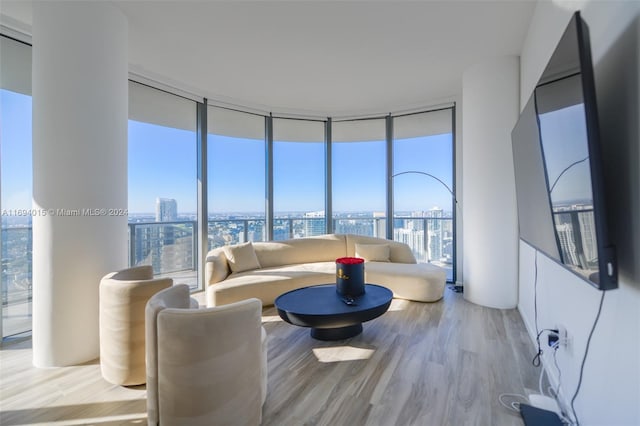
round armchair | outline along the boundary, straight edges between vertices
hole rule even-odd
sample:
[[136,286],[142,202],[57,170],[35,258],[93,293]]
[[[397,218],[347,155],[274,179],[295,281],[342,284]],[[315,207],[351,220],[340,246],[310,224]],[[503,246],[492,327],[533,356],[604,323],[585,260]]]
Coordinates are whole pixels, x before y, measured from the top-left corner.
[[146,310],[147,380],[147,408],[149,425],[177,426],[242,425],[257,425],[261,423],[262,408],[266,395],[267,367],[266,362],[266,334],[261,324],[261,302],[257,299],[249,299],[223,306],[203,309],[189,309],[189,288],[185,285],[177,285],[157,293],[149,300]]
[[152,266],[146,265],[111,273],[101,279],[99,293],[99,305],[100,362],[102,375],[109,383],[126,386],[144,384],[146,379],[145,356],[145,307],[152,295],[164,289],[172,286],[173,282],[171,278],[162,278],[154,279]]

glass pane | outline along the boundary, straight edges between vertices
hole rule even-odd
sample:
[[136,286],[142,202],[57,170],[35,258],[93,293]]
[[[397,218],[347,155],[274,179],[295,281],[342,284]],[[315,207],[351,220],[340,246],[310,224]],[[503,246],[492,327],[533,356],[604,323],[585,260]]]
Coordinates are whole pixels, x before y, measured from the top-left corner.
[[32,121],[31,72],[31,47],[6,37],[0,37],[0,192],[1,196],[0,205],[2,211],[0,241],[2,270],[0,279],[2,326],[0,337],[6,337],[30,331],[32,326]]
[[325,166],[324,123],[311,121],[280,119],[273,119],[274,142],[273,146],[274,182],[274,220],[273,239],[279,240],[325,234],[326,230],[324,209],[325,201]]
[[332,184],[334,232],[355,234],[385,238],[386,194],[386,160],[385,119],[338,122],[332,124]]
[[2,254],[2,336],[6,337],[31,330],[32,300],[32,218],[30,213],[32,196],[32,97],[2,89],[0,93],[0,135],[1,143],[2,221],[2,238],[1,242]]
[[451,191],[453,187],[453,135],[451,129],[451,109],[443,116],[442,111],[405,116],[394,119],[394,131],[395,135],[393,147],[394,195],[394,240],[404,242],[410,246],[419,262],[430,262],[447,269],[447,279],[451,282],[454,278],[453,258],[455,241],[453,223],[454,200]]
[[[598,254],[590,170],[585,119],[584,103],[578,104],[551,111],[538,115],[541,140],[545,163],[545,167],[557,239],[560,247],[561,261],[574,271],[589,279],[596,277],[598,270]],[[537,96],[545,92],[539,88],[535,91]],[[554,82],[542,87],[547,89],[557,83]]]
[[[198,289],[197,270],[197,200],[196,103],[154,89],[131,83],[130,89],[129,152],[129,219],[130,265],[152,265],[155,274],[173,278],[189,285],[193,289]],[[192,116],[192,120],[164,120],[163,111],[175,111],[175,118]],[[144,111],[144,100],[153,95],[154,103],[149,105],[148,111]],[[131,116],[145,121],[132,120]]]
[[264,117],[213,107],[208,107],[208,215],[209,219],[208,230],[208,239],[209,249],[226,245],[252,241],[264,241],[266,236],[265,223],[265,166]]

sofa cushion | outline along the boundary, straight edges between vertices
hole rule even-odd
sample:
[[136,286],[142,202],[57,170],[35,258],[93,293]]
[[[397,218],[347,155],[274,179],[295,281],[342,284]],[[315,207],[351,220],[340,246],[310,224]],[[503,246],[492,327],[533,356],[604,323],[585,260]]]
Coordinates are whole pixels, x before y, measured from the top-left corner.
[[355,244],[381,244],[381,242],[389,245],[390,250],[390,254],[389,258],[390,262],[401,263],[416,263],[416,260],[409,246],[403,243],[379,238],[348,234],[346,234],[346,256],[355,256]]
[[334,260],[340,257],[344,257],[346,253],[346,244],[344,235],[337,235],[331,234],[326,235],[281,241],[261,242],[254,243],[254,247],[260,264],[263,268],[268,268],[277,266],[330,261]]
[[224,250],[229,266],[232,272],[240,272],[250,270],[259,269],[261,266],[257,257],[252,243],[250,242],[225,247]]
[[363,244],[355,243],[355,257],[362,258],[366,261],[389,262],[390,250],[389,245],[385,244]]

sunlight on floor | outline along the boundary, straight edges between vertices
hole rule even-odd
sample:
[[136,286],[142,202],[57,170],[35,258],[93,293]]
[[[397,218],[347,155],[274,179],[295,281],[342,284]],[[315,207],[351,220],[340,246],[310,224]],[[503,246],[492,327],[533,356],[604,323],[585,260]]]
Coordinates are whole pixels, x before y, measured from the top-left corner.
[[313,352],[319,362],[326,363],[339,362],[343,361],[364,360],[371,358],[376,349],[370,349],[347,346],[337,346],[333,347],[314,348]]
[[7,343],[3,343],[0,347],[0,363],[3,363],[5,357],[11,357],[15,356],[18,357],[27,356],[31,357],[32,350],[30,347],[26,348],[16,348]]
[[282,321],[280,317],[276,315],[263,315],[262,318],[262,322],[265,323],[277,322]]
[[28,423],[32,426],[47,425],[66,425],[64,426],[83,425],[143,425],[147,424],[147,418],[146,413],[142,414],[119,415],[100,417],[77,419],[70,420],[48,421],[45,423]]
[[406,309],[411,302],[407,300],[397,299],[393,299],[388,311],[402,311]]

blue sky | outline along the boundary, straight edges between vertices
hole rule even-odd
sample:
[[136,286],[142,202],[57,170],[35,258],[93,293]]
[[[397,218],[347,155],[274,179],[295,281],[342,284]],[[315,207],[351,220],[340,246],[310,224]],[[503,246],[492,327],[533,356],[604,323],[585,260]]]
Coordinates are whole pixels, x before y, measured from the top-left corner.
[[[180,214],[195,212],[197,203],[196,146],[195,132],[158,126],[129,120],[129,181],[128,196],[130,213],[154,213],[156,197],[176,199]],[[263,212],[265,203],[265,150],[263,141],[209,135],[208,153],[209,171],[209,211],[217,213],[234,212]],[[385,211],[385,142],[379,141],[333,143],[333,212]],[[324,210],[324,146],[321,141],[300,143],[274,141],[274,208],[275,212]],[[32,179],[31,166],[31,97],[1,90],[1,100],[2,208],[30,208]],[[418,170],[433,174],[452,186],[452,161],[451,134],[421,138],[395,140],[394,173],[410,170]],[[451,196],[437,181],[422,175],[405,175],[395,178],[394,185],[396,211],[427,210],[435,206],[451,210]]]
[[129,120],[128,178],[129,184],[128,200],[130,213],[136,213],[155,212],[155,206],[156,198],[171,198],[177,200],[178,213],[195,212],[197,204],[197,157],[195,132],[138,122]]
[[576,163],[588,157],[588,152],[584,104],[578,104],[539,115],[540,130],[549,184],[551,186],[557,180],[551,196],[554,203],[560,203],[578,200],[592,200],[590,166],[588,161]]
[[0,90],[0,155],[1,161],[2,209],[14,208],[31,208],[32,192],[32,143],[32,106],[31,97],[5,90]]
[[[404,139],[394,141],[394,174],[406,171],[419,171],[431,174],[442,180],[447,186],[453,190],[453,178],[452,165],[453,147],[451,134],[444,134],[427,137],[423,137]],[[418,174],[407,174],[394,177],[394,207],[396,211],[404,211],[427,210],[437,206],[447,211],[451,211],[453,201],[450,193],[437,181],[429,176]]]
[[[239,139],[213,135],[209,135],[210,212],[264,211],[265,159],[264,144],[262,140]],[[332,147],[332,173],[333,211],[338,212],[385,211],[385,167],[385,141],[334,143]],[[274,211],[315,211],[324,210],[324,146],[322,142],[282,142],[274,141]],[[452,161],[451,134],[400,140],[395,142],[395,155],[394,172],[413,170],[423,171],[433,174],[452,186]],[[427,210],[435,206],[451,209],[451,195],[438,182],[424,175],[398,176],[395,181],[396,210]]]

